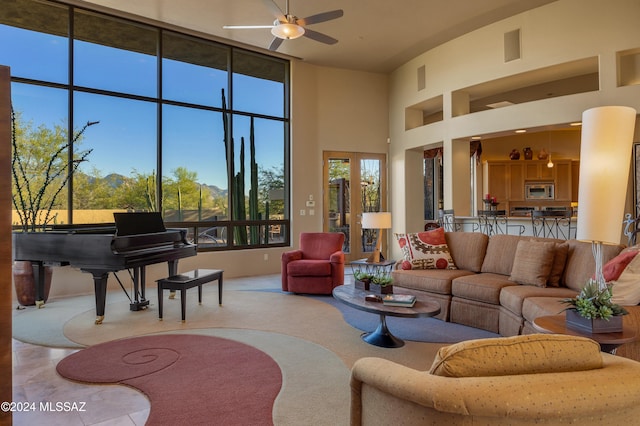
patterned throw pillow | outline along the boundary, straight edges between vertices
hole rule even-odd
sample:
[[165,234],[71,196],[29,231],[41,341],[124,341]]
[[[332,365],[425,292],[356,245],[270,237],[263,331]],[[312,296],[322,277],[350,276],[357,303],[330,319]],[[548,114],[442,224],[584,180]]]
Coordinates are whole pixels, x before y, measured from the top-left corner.
[[438,228],[433,230],[424,232],[404,234],[394,234],[403,253],[402,269],[457,269],[451,256],[445,237],[443,228]]

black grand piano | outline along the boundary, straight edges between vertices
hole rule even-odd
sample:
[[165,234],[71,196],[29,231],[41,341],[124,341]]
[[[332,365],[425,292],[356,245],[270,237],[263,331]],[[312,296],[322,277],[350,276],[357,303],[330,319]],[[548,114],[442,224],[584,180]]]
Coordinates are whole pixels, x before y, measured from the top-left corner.
[[185,229],[166,229],[160,214],[155,212],[147,213],[137,212],[133,213],[114,213],[115,224],[53,226],[48,232],[24,233],[13,233],[14,260],[32,261],[36,283],[36,303],[41,307],[44,299],[44,265],[62,266],[69,265],[92,274],[94,282],[96,303],[96,324],[101,324],[104,319],[108,273],[128,269],[132,278],[134,299],[131,299],[130,309],[134,311],[144,309],[150,304],[145,298],[145,265],[168,262],[168,276],[177,275],[177,264],[179,259],[196,255],[196,245],[187,242]]

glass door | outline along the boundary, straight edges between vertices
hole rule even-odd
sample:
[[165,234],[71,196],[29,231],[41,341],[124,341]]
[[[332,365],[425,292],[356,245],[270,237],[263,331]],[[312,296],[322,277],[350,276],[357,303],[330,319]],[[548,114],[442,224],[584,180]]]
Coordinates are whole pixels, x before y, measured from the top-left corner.
[[[345,243],[343,249],[347,261],[358,260],[369,256],[374,250],[379,230],[371,229],[362,229],[361,224],[362,213],[386,211],[386,154],[343,152],[324,152],[323,159],[324,188],[323,213],[323,227],[325,232],[341,232],[345,234]],[[386,245],[383,233],[383,242],[382,253],[386,256]]]

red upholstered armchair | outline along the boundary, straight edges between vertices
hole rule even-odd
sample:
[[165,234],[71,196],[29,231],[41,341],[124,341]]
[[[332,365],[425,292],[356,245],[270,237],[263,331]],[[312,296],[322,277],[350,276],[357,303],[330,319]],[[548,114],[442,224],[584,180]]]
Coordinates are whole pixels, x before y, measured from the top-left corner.
[[344,284],[344,254],[342,250],[345,237],[343,233],[300,233],[300,249],[282,253],[282,290],[296,293],[319,294],[331,294],[334,287]]

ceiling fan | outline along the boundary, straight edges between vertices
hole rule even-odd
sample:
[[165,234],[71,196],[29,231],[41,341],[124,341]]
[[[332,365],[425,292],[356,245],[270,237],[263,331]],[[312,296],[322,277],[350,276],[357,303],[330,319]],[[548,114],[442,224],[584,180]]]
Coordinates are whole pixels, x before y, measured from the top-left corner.
[[327,35],[308,29],[306,26],[323,22],[339,18],[343,16],[343,10],[340,9],[317,14],[301,19],[289,13],[289,0],[286,0],[286,5],[284,14],[273,0],[263,0],[263,2],[272,13],[276,19],[272,25],[255,25],[251,26],[231,25],[226,25],[222,27],[225,29],[251,29],[270,28],[274,38],[269,46],[269,50],[276,51],[284,40],[295,39],[299,37],[304,36],[316,41],[327,44],[336,44],[338,40]]

